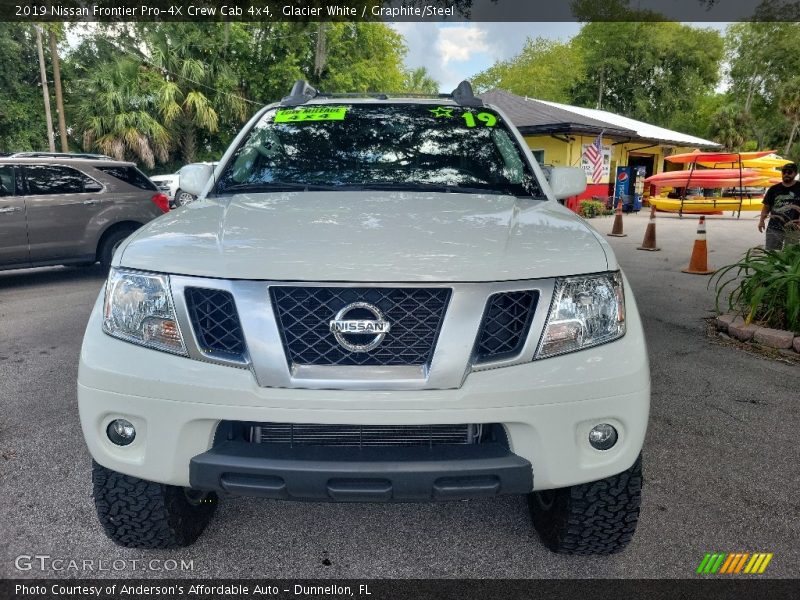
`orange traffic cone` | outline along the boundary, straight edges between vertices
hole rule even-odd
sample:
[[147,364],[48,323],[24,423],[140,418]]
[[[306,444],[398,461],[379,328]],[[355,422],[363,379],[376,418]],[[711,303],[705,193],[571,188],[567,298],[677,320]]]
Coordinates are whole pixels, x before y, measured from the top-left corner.
[[656,207],[652,205],[649,221],[647,226],[642,244],[636,249],[651,251],[658,251],[661,249],[656,246],[656,240],[655,217]]
[[689,266],[681,270],[682,272],[692,274],[706,275],[716,272],[708,268],[707,255],[707,248],[705,224],[705,217],[701,216],[699,220],[696,239],[694,243]]
[[622,207],[623,199],[619,197],[618,203],[616,208],[615,217],[611,233],[607,234],[608,236],[619,237],[626,237],[627,234],[623,234]]

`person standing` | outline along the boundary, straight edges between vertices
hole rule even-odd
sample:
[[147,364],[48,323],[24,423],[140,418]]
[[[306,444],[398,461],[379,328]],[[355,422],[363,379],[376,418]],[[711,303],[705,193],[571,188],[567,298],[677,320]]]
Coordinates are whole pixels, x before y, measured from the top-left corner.
[[765,250],[782,250],[785,243],[800,243],[800,181],[797,181],[798,167],[796,163],[787,163],[782,168],[782,181],[768,189],[763,200],[763,205],[758,225],[759,232],[764,232],[766,216],[770,217],[766,232]]

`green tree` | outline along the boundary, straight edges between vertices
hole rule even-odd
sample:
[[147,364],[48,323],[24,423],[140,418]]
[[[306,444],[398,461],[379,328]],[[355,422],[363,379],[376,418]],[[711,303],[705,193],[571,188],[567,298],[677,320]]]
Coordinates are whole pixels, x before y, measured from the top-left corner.
[[42,94],[39,79],[38,61],[32,26],[16,23],[0,23],[0,151],[6,152],[47,149],[47,138]]
[[781,84],[796,75],[800,69],[800,53],[798,53],[798,39],[800,39],[800,23],[778,22],[745,22],[735,24],[729,27],[726,34],[726,57],[730,64],[728,75],[730,79],[731,89],[746,112],[751,112],[759,99],[769,103],[774,100]]
[[728,28],[725,38],[727,73],[730,86],[729,93],[734,101],[749,118],[748,135],[754,137],[758,148],[775,148],[785,146],[792,130],[786,127],[779,101],[787,83],[797,76],[800,71],[800,23],[773,21],[736,23]]
[[253,24],[241,24],[245,33],[244,45],[232,47],[235,54],[228,59],[240,75],[246,95],[262,103],[272,102],[286,96],[296,80],[305,79],[320,90],[331,92],[396,91],[402,90],[406,72],[403,65],[406,49],[402,36],[383,23],[324,23],[287,23]]
[[[387,25],[380,23],[331,23],[327,30],[327,53],[325,63],[320,75],[317,79],[320,89],[330,92],[394,91],[402,89],[404,78],[404,67],[403,63],[407,50],[402,36]],[[309,65],[306,72],[313,72]]]
[[593,22],[585,25],[573,41],[582,51],[587,66],[585,75],[573,88],[573,100],[585,106],[594,106],[660,125],[669,126],[672,120],[682,113],[692,111],[699,98],[713,90],[719,79],[719,67],[723,52],[723,42],[718,32],[710,29],[699,29],[671,22]]
[[299,79],[309,79],[313,62],[316,30],[316,24],[288,22],[277,22],[263,25],[258,23],[234,24],[240,25],[244,36],[232,36],[231,59],[240,75],[245,96],[262,104],[266,104],[278,100],[288,94],[293,83]]
[[426,67],[420,67],[415,69],[406,71],[402,89],[397,91],[402,91],[407,93],[424,94],[437,94],[439,91],[439,83],[429,75]]
[[501,88],[518,95],[559,102],[569,102],[571,98],[571,90],[584,76],[586,68],[581,49],[573,43],[564,43],[539,37],[535,39],[528,38],[520,54],[506,61],[501,61],[472,78],[472,83],[480,93],[496,88]]
[[77,125],[83,136],[83,146],[86,151],[97,150],[121,160],[132,158],[141,162],[149,168],[153,168],[156,159],[166,162],[171,140],[169,132],[158,120],[155,93],[159,83],[153,73],[134,59],[124,57],[101,65],[87,78],[81,82],[85,100],[75,105]]
[[732,99],[726,94],[713,91],[709,91],[697,97],[692,108],[675,113],[667,125],[671,129],[706,139],[711,139],[711,133],[712,126],[718,119],[717,113],[726,105],[732,103]]
[[716,141],[723,145],[726,150],[735,151],[741,151],[747,140],[747,132],[749,128],[749,116],[734,104],[727,104],[715,112],[709,128],[709,135]]
[[[76,107],[73,130],[97,148],[102,139],[103,146],[152,165],[151,156],[160,162],[177,163],[218,158],[239,130],[244,119],[262,105],[285,97],[296,79],[308,79],[321,90],[333,92],[368,91],[394,91],[402,89],[405,73],[403,62],[406,50],[402,37],[386,25],[378,23],[332,23],[322,26],[312,23],[125,23],[102,25],[65,58],[64,69],[68,102]],[[97,107],[87,88],[114,98],[114,110],[126,116],[123,136],[108,121],[108,102]],[[98,79],[98,73],[109,75],[105,89]],[[137,144],[125,144],[125,140],[139,140],[138,147],[150,149],[136,152]],[[143,119],[142,107],[146,107],[149,119]]]
[[783,83],[779,91],[779,107],[784,116],[789,120],[790,126],[790,131],[784,152],[785,154],[789,153],[796,136],[800,127],[800,76],[796,76]]
[[177,142],[183,162],[192,162],[197,159],[198,133],[214,134],[218,132],[223,121],[233,122],[239,127],[247,115],[246,101],[239,86],[239,78],[227,60],[232,24],[212,23],[197,24],[189,23],[141,23],[142,39],[147,48],[149,56],[143,58],[156,75],[155,102],[162,121]]

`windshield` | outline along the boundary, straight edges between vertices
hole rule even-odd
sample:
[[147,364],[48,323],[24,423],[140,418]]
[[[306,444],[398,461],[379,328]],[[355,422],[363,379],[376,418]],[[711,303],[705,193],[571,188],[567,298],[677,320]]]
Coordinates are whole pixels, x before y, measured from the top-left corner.
[[493,110],[429,104],[340,104],[271,109],[262,117],[229,161],[216,186],[217,194],[285,189],[393,189],[505,194],[543,197],[542,193],[516,141],[501,117]]

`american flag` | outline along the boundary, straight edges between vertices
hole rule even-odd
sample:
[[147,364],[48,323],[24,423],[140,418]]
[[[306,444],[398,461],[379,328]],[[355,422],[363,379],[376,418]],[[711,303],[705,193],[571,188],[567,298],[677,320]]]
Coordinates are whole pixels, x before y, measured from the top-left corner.
[[602,137],[602,132],[586,149],[583,155],[589,163],[591,167],[591,178],[593,183],[597,184],[601,183],[603,168]]

